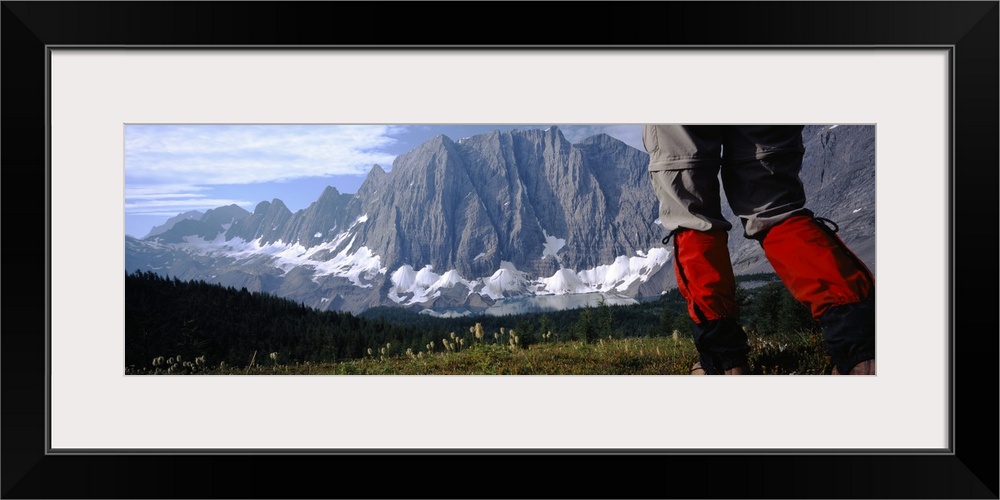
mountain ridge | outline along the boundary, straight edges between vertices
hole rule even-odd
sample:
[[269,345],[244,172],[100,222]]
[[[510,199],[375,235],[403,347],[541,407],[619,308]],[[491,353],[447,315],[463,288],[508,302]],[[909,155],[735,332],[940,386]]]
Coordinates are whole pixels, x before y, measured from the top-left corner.
[[[140,267],[189,279],[200,279],[267,292],[279,291],[312,307],[360,312],[369,307],[393,305],[415,308],[462,308],[479,313],[505,298],[576,293],[601,293],[633,298],[654,296],[675,286],[662,227],[655,225],[659,208],[648,179],[648,154],[603,133],[571,143],[556,126],[548,129],[497,131],[454,140],[442,134],[397,157],[389,172],[374,164],[356,194],[344,194],[329,185],[315,202],[293,214],[278,198],[261,202],[242,218],[223,211],[193,222],[180,220],[162,233],[126,243],[126,268]],[[842,219],[842,238],[864,250],[862,260],[874,266],[874,126],[808,126],[804,132],[806,150],[802,178],[818,216]],[[743,238],[738,222],[726,206],[724,215],[735,223],[729,244],[738,275],[770,270],[757,243]],[[411,272],[437,278],[431,282],[403,279]],[[500,275],[523,272],[525,283]],[[847,213],[845,201],[856,200],[854,212]],[[223,215],[232,216],[227,228],[221,230]]]

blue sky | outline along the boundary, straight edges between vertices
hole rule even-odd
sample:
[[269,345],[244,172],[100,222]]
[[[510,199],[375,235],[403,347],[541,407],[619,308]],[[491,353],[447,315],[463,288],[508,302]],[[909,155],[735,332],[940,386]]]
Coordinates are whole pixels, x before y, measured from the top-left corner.
[[[442,133],[454,140],[495,130],[546,128],[552,124],[539,125],[137,125],[125,125],[125,233],[142,238],[155,226],[180,213],[192,210],[202,211],[236,203],[251,212],[258,202],[280,198],[294,213],[316,201],[328,184],[343,193],[355,193],[375,163],[389,171],[395,157]],[[576,142],[597,133],[607,133],[641,150],[641,125],[558,125],[569,141]]]

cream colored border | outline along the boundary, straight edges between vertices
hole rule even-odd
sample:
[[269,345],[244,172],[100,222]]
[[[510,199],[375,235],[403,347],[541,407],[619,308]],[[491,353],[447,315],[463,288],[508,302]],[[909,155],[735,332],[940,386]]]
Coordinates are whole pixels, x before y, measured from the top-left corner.
[[[948,59],[945,50],[762,51],[670,50],[642,51],[97,51],[56,49],[51,58],[52,162],[52,446],[56,449],[100,448],[491,449],[939,449],[947,446],[947,313]],[[877,124],[878,330],[878,377],[556,377],[124,377],[123,372],[123,124],[128,123],[629,123],[660,122]]]

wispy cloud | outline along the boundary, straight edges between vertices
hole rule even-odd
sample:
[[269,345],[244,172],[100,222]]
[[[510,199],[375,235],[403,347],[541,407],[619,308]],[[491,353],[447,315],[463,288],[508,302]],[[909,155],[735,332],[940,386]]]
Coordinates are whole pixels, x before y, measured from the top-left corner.
[[190,192],[206,191],[211,188],[189,184],[145,184],[127,183],[125,187],[125,196],[128,198],[137,198],[160,197],[172,193],[185,193],[196,196]]
[[[218,188],[225,186],[261,184],[340,175],[365,175],[375,163],[389,166],[396,156],[387,151],[396,141],[395,135],[405,132],[404,128],[390,126],[350,125],[127,125],[125,129],[125,211],[131,215],[171,216],[184,211],[209,209],[234,203],[250,210],[256,202],[231,198],[233,193],[218,193]],[[248,196],[248,192],[236,196]]]
[[173,185],[153,186],[143,185],[127,187],[125,195],[125,211],[131,215],[141,215],[172,216],[182,212],[194,210],[203,211],[223,206],[235,204],[248,209],[253,207],[254,203],[246,200],[212,197],[202,193],[211,189],[206,187],[181,184],[171,184]]
[[142,182],[175,183],[198,185],[247,184],[336,175],[363,175],[375,164],[390,165],[395,156],[383,150],[395,142],[393,135],[398,129],[388,126],[350,125],[345,126],[327,125],[128,125],[125,131],[125,168],[127,178]]
[[244,200],[238,200],[214,198],[197,198],[193,199],[169,199],[132,203],[126,202],[125,206],[127,210],[133,213],[140,214],[149,211],[161,212],[168,208],[172,210],[165,210],[175,214],[183,211],[196,210],[226,206],[234,204],[244,206],[252,205],[254,203]]

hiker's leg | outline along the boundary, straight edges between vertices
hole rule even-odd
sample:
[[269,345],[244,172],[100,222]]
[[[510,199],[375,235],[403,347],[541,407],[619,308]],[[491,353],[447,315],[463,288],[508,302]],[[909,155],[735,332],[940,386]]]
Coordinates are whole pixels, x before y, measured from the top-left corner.
[[647,126],[644,132],[644,143],[651,154],[650,177],[660,204],[660,223],[674,239],[674,268],[679,290],[686,300],[689,315],[696,325],[694,336],[703,367],[710,375],[745,369],[748,347],[745,333],[738,322],[739,312],[735,294],[735,281],[728,249],[728,232],[733,226],[722,217],[719,171],[721,136],[717,127]]
[[739,322],[739,311],[736,295],[735,279],[728,249],[728,232],[721,230],[702,231],[683,229],[674,233],[674,269],[679,290],[687,303],[688,314],[695,323],[694,340],[700,355],[702,367],[709,374],[719,374],[739,368],[741,374],[746,372],[747,356],[749,349],[746,335]]
[[805,215],[796,215],[770,229],[762,241],[765,254],[796,299],[806,305],[824,333],[829,353],[838,373],[847,374],[852,372],[859,363],[875,359],[875,298],[873,277],[867,268],[831,229],[815,218]]
[[805,195],[799,176],[803,153],[800,127],[734,127],[727,130],[722,178],[728,201],[743,223],[745,235],[760,242],[768,259],[793,296],[807,307],[823,331],[829,353],[839,373],[849,373],[857,364],[875,358],[874,278],[866,267],[828,227],[818,220],[805,208]]
[[745,237],[758,239],[771,228],[794,215],[812,215],[805,207],[806,199],[804,187],[799,176],[804,152],[801,126],[727,126],[724,130],[724,152],[721,177],[728,203],[743,225]]

